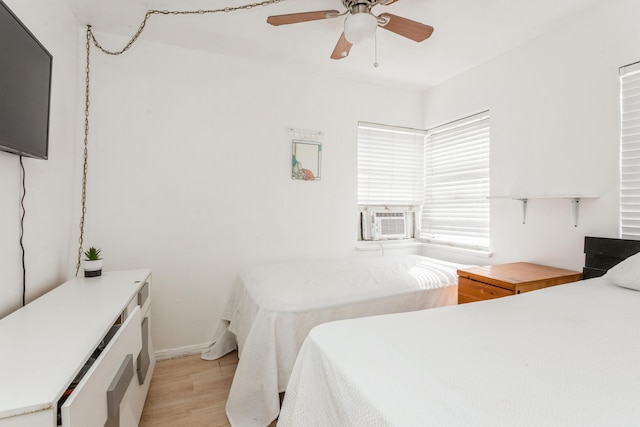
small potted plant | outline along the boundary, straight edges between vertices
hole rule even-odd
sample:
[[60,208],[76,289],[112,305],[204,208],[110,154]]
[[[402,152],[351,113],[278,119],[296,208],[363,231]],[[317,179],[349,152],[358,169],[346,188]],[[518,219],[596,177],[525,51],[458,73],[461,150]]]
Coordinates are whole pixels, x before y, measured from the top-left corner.
[[84,264],[84,277],[96,277],[101,275],[102,267],[101,249],[98,249],[94,247],[90,247],[87,251],[84,252],[85,257]]

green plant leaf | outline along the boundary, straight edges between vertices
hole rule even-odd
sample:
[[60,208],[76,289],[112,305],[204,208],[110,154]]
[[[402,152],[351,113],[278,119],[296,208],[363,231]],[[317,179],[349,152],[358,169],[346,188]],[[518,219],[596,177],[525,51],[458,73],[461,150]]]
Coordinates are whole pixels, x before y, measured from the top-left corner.
[[84,254],[87,260],[91,261],[96,260],[100,260],[101,258],[101,249],[98,249],[94,247],[90,247],[89,250],[85,251]]

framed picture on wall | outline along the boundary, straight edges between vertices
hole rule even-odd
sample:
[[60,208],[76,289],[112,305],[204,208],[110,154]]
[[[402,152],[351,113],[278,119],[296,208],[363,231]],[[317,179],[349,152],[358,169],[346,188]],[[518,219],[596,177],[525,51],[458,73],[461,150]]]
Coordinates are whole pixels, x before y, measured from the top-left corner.
[[320,180],[321,176],[322,143],[313,141],[297,140],[292,140],[292,179],[309,181]]

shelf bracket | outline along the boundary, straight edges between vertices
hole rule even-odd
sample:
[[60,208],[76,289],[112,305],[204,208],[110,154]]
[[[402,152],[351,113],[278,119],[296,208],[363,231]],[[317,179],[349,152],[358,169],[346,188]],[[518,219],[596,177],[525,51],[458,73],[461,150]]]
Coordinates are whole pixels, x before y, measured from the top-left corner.
[[580,198],[573,198],[571,199],[573,215],[574,227],[578,227],[578,222],[579,206]]
[[543,196],[489,196],[489,199],[508,199],[520,201],[522,204],[522,224],[526,224],[527,211],[528,201],[531,199],[560,199],[569,200],[572,205],[572,209],[573,223],[574,227],[578,227],[579,211],[579,207],[581,199],[596,199],[600,196],[595,195],[591,195],[569,194],[571,195]]
[[527,207],[528,203],[528,199],[526,198],[518,198],[517,200],[521,201],[522,203],[522,224],[526,224]]

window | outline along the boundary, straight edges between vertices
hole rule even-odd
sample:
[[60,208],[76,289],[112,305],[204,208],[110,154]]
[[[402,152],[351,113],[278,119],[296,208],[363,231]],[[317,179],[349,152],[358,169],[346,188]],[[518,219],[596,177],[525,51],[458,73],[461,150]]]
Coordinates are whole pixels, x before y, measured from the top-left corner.
[[425,131],[384,125],[360,122],[358,128],[358,204],[361,208],[368,206],[404,207],[419,206],[422,200],[423,184],[423,148]]
[[360,215],[362,240],[393,240],[414,238],[416,230],[416,215],[422,199],[423,187],[423,153],[425,131],[361,122],[358,127],[358,200]]
[[620,232],[621,238],[640,239],[640,62],[620,68],[621,103],[620,172]]
[[[414,237],[414,233],[385,232],[385,225],[403,222],[407,230],[415,228],[421,240],[437,244],[489,252],[489,114],[486,112],[427,131],[395,127],[369,123],[358,123],[358,204],[361,212],[370,211],[361,215],[363,240],[392,239]],[[379,211],[406,211],[402,218]]]
[[425,161],[424,196],[422,207],[420,238],[432,243],[489,252],[489,229],[490,225],[489,206],[489,113],[485,112],[429,130],[426,136],[425,149]]

